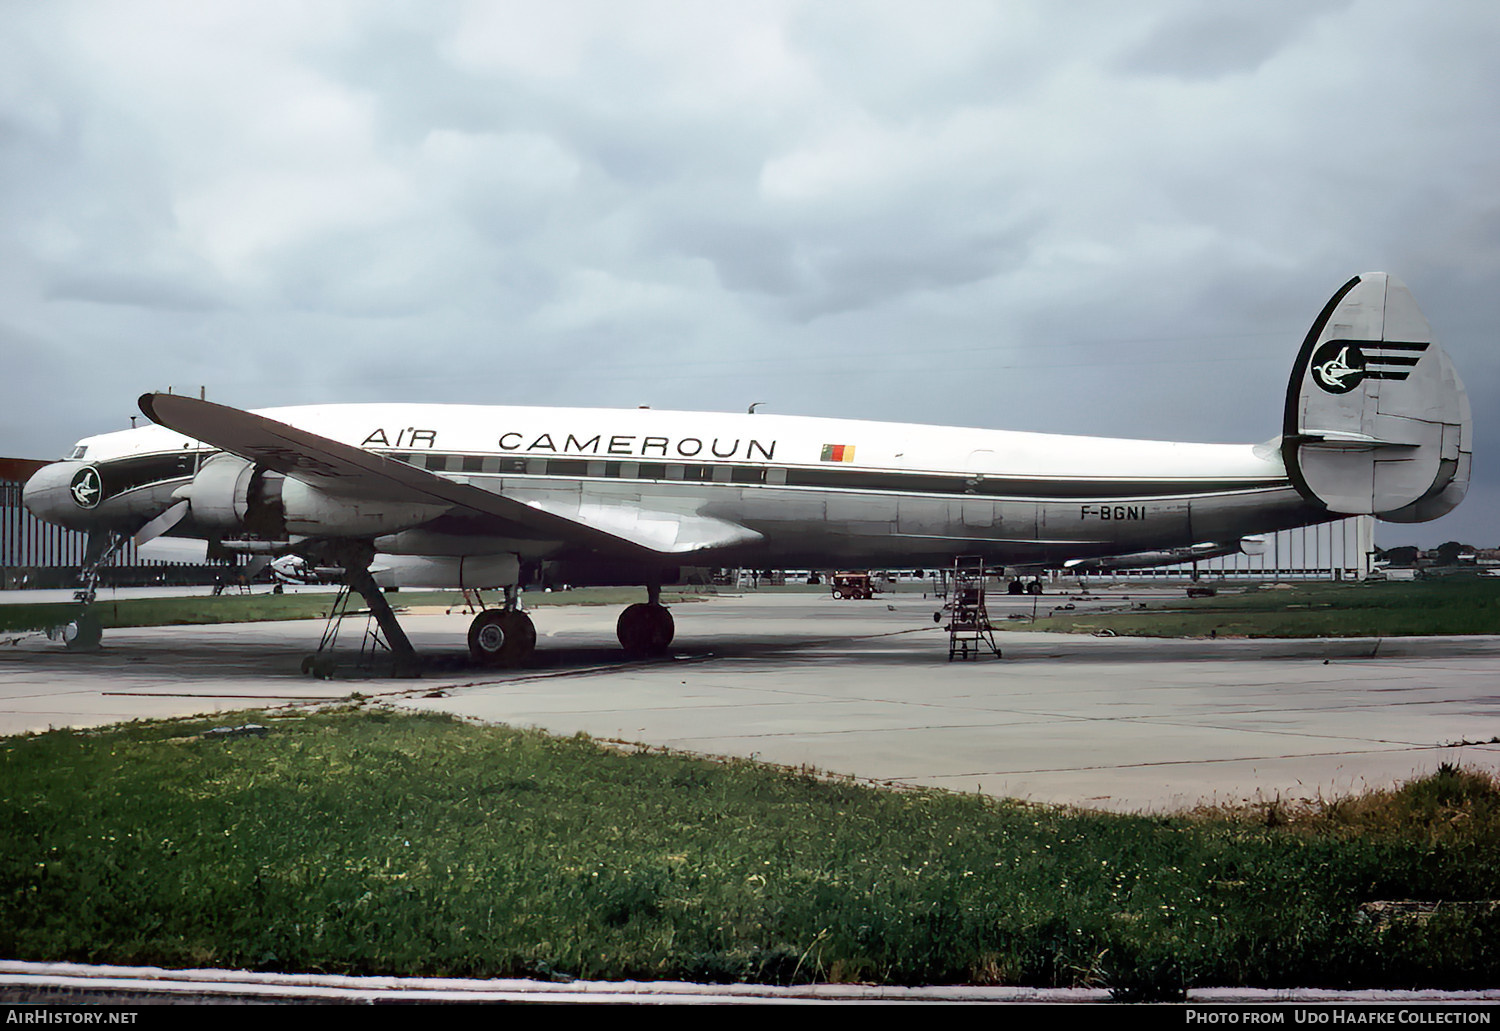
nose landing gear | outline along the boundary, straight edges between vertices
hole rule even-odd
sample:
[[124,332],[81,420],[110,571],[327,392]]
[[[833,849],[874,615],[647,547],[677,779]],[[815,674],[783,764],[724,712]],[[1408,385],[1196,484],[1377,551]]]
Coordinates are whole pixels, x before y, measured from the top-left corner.
[[90,651],[98,648],[102,638],[102,623],[91,610],[96,597],[101,569],[128,540],[125,534],[113,530],[105,532],[96,532],[89,535],[84,564],[80,571],[80,589],[74,592],[74,601],[81,605],[78,615],[66,625],[49,628],[47,632],[49,638],[62,640],[70,651]]

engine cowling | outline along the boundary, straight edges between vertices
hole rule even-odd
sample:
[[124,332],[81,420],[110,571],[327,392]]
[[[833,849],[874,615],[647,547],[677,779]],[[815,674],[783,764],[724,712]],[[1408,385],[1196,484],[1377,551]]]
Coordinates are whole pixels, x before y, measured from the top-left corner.
[[364,538],[401,532],[429,521],[444,513],[448,506],[340,497],[232,455],[220,454],[206,461],[190,483],[176,493],[189,501],[192,519],[202,527],[223,532],[241,532],[272,540],[295,536],[346,537]]
[[219,454],[206,461],[186,486],[176,492],[176,496],[189,500],[192,519],[201,526],[222,530],[241,530],[250,513],[252,482],[257,479],[257,469],[253,463],[232,455]]
[[370,571],[379,585],[390,587],[444,589],[489,589],[514,585],[520,579],[519,561],[514,554],[470,556],[426,556],[378,555]]

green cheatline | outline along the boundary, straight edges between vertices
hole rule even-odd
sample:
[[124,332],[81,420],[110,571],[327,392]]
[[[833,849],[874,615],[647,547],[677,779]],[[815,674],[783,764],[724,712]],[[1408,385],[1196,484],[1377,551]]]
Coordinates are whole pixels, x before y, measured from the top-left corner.
[[[1123,998],[1176,998],[1186,986],[1457,987],[1496,983],[1500,963],[1494,899],[1500,899],[1500,793],[1492,779],[1450,768],[1388,795],[1173,817],[1090,814],[957,794],[879,790],[805,771],[604,747],[589,739],[468,725],[445,716],[358,709],[318,714],[250,713],[0,739],[0,955],[36,960],[414,975],[1111,986]],[[254,721],[265,733],[205,733]]]

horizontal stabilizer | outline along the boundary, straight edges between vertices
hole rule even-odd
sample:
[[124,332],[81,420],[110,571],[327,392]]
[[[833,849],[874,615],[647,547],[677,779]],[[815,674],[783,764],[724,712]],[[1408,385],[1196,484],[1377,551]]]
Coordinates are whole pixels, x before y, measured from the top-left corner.
[[1283,457],[1291,479],[1304,496],[1339,514],[1373,514],[1391,521],[1426,521],[1454,508],[1468,490],[1472,429],[1468,398],[1448,356],[1434,340],[1428,324],[1404,283],[1381,272],[1350,279],[1331,299],[1306,337],[1289,382],[1282,443]]
[[1187,563],[1240,554],[1258,555],[1264,552],[1264,539],[1260,537],[1247,537],[1230,543],[1205,542],[1190,546],[1132,553],[1120,555],[1068,560],[1063,564],[1065,570],[1080,573],[1146,568]]

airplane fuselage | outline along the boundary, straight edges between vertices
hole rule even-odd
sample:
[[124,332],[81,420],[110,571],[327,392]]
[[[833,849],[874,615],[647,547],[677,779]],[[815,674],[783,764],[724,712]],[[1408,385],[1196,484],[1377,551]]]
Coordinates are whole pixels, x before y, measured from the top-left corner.
[[[819,418],[632,409],[614,410],[395,404],[359,404],[270,409],[260,415],[537,507],[571,512],[605,526],[620,513],[638,513],[641,520],[703,517],[745,529],[737,538],[679,550],[683,564],[793,566],[936,564],[971,554],[993,564],[1060,564],[1068,560],[1214,542],[1334,518],[1292,487],[1276,446],[1173,443]],[[159,425],[81,439],[69,460],[43,470],[27,488],[27,503],[40,516],[80,529],[138,526],[168,507],[215,451]],[[523,562],[577,553],[577,548],[532,532],[498,532],[442,516],[406,531],[379,535],[380,550],[453,554],[515,553]],[[178,535],[215,536],[190,520],[172,530]]]

